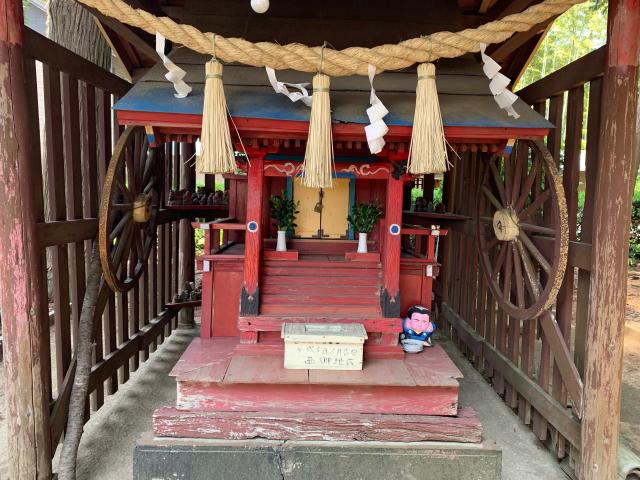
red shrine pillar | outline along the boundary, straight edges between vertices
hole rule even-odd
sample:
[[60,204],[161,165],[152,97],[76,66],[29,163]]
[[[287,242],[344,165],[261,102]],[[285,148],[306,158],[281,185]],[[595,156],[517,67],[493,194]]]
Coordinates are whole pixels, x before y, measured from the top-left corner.
[[49,414],[49,329],[47,307],[46,277],[43,273],[44,251],[38,247],[36,224],[44,221],[40,157],[39,153],[37,105],[35,101],[36,81],[35,61],[25,61],[23,50],[24,30],[22,2],[18,0],[0,0],[0,121],[0,251],[0,277],[2,281],[0,292],[0,305],[3,329],[8,441],[8,478],[30,480],[51,478],[51,448]]
[[580,461],[578,467],[579,478],[585,480],[613,479],[617,476],[620,407],[626,296],[631,199],[637,166],[634,161],[635,128],[638,93],[638,59],[640,51],[640,0],[611,0],[609,4],[607,53],[602,88],[600,130],[598,149],[599,166],[596,180],[591,261],[591,277],[584,373],[584,412],[582,420]]
[[263,230],[264,226],[262,220],[264,180],[264,152],[250,154],[250,163],[248,167],[247,200],[245,242],[244,263],[244,277],[240,301],[240,315],[245,316],[249,315],[254,316],[259,314],[259,300],[260,296],[259,287],[260,267],[263,239]]
[[385,215],[384,238],[382,250],[383,272],[383,286],[380,299],[383,316],[394,318],[400,316],[400,261],[402,216],[403,186],[404,182],[401,177],[396,178],[392,172],[388,180],[387,186]]

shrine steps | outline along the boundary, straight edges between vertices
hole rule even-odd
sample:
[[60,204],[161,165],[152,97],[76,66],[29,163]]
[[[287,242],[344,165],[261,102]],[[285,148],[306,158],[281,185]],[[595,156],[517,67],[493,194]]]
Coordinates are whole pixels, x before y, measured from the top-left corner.
[[341,315],[345,317],[358,316],[380,317],[380,288],[382,277],[380,262],[353,262],[342,259],[338,261],[303,260],[296,262],[290,262],[274,260],[267,260],[263,263],[260,306],[260,313],[264,315],[291,315],[311,317],[321,315]]
[[238,338],[203,338],[194,340],[172,372],[177,381],[177,397],[176,406],[179,410],[205,412],[255,412],[287,414],[319,413],[425,415],[455,416],[458,411],[458,398],[460,373],[441,347],[435,346],[418,355],[408,355],[400,360],[394,359],[366,358],[362,371],[292,370],[284,369],[282,355],[266,355],[260,356],[244,355],[237,351]]

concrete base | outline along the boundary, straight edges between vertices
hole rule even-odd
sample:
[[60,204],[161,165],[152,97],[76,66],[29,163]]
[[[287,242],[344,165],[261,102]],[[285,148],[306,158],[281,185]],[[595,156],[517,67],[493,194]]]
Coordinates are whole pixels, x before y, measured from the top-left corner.
[[410,443],[374,442],[328,442],[247,440],[243,441],[178,439],[167,439],[155,438],[148,434],[137,442],[134,453],[133,480],[189,479],[270,480],[360,480],[404,478],[419,479],[436,478],[440,480],[499,480],[501,476],[501,452],[492,441],[474,445],[455,443],[431,442]]

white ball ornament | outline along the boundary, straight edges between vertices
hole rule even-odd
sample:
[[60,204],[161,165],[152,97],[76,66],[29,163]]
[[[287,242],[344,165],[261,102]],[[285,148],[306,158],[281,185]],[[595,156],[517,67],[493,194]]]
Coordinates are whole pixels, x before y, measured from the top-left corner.
[[260,14],[264,13],[268,10],[269,6],[269,0],[251,0],[251,6],[252,8],[255,12]]

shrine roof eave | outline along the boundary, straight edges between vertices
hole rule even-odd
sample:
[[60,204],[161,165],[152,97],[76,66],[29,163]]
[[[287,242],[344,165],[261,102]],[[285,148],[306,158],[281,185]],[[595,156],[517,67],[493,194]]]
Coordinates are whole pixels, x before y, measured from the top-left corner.
[[[119,125],[137,125],[153,128],[155,136],[200,136],[203,115],[192,114],[157,112],[147,112],[127,110],[117,110],[116,114]],[[550,127],[477,126],[467,125],[444,125],[445,136],[450,143],[498,143],[512,139],[542,139],[550,132]],[[308,133],[308,121],[297,121],[234,116],[230,128],[234,137],[236,128],[242,137],[264,139],[293,140],[306,140]],[[364,129],[365,125],[358,123],[333,123],[333,141],[366,141]],[[385,137],[387,142],[408,142],[411,138],[412,125],[389,125],[389,130]]]

